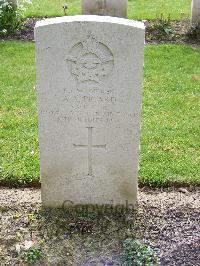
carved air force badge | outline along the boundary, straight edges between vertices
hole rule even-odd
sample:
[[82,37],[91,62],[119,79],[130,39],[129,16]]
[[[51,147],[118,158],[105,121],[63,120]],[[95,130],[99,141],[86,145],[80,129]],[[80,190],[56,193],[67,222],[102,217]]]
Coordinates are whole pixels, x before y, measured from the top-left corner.
[[98,41],[95,37],[90,35],[87,39],[83,41],[78,43],[72,47],[67,58],[69,69],[72,74],[81,86],[81,84],[90,85],[97,85],[103,81],[112,72],[114,64],[114,58],[112,53],[108,47],[102,43]]

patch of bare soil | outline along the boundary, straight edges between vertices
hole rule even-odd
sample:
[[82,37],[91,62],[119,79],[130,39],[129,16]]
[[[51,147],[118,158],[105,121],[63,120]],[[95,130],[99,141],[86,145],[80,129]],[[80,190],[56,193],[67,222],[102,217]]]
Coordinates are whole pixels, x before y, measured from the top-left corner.
[[[39,248],[41,256],[35,259],[35,265],[105,265],[123,265],[121,261],[120,255],[123,249],[122,245],[124,240],[129,239],[138,239],[143,243],[155,249],[160,259],[160,265],[200,265],[200,256],[199,252],[200,236],[200,193],[199,189],[191,191],[179,188],[179,190],[175,190],[169,189],[165,191],[155,190],[139,191],[139,206],[137,211],[128,211],[124,212],[124,209],[111,209],[102,206],[102,209],[90,209],[86,212],[79,208],[73,209],[45,209],[41,208],[40,190],[30,189],[0,189],[0,209],[1,213],[0,228],[0,265],[26,265],[26,261],[30,261],[33,257],[29,251],[31,247]],[[30,256],[24,257],[24,252]]]
[[[168,42],[169,43],[184,43],[189,44],[200,45],[200,36],[199,38],[195,38],[189,37],[188,33],[190,29],[191,25],[189,20],[175,21],[170,21],[170,32],[166,33],[154,25],[156,25],[161,26],[159,21],[157,20],[153,20],[149,21],[144,21],[146,28],[146,43],[151,43],[156,44]],[[44,19],[46,19],[46,17],[42,18],[29,18],[25,20],[24,25],[21,30],[19,30],[16,34],[9,36],[4,37],[0,37],[0,40],[13,40],[30,41],[34,41],[34,28],[37,21]]]
[[151,43],[156,44],[168,42],[169,43],[177,43],[184,44],[200,45],[200,36],[191,36],[191,25],[189,20],[175,21],[170,21],[170,26],[162,26],[162,24],[157,20],[152,20],[150,21],[145,21],[146,31],[146,43]]

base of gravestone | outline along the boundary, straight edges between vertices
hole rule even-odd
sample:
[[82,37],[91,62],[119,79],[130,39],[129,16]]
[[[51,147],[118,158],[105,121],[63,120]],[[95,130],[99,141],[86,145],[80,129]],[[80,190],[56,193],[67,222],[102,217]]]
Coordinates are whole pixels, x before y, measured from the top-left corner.
[[193,0],[192,3],[192,12],[191,23],[194,24],[200,23],[200,1],[198,0]]
[[85,15],[101,15],[101,16],[105,15],[117,17],[121,17],[126,18],[127,16],[127,7],[128,1],[126,0],[82,0],[82,14]]

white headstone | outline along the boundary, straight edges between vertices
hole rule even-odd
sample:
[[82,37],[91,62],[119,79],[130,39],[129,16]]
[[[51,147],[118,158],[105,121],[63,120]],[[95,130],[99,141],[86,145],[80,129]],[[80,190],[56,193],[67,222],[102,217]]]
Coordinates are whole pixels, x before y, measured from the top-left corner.
[[37,68],[37,81],[39,124],[39,132],[42,196],[43,205],[49,207],[61,207],[64,201],[70,201],[76,204],[127,204],[135,204],[137,200],[137,189],[140,119],[143,70],[144,23],[111,17],[91,16],[74,16],[70,17],[54,18],[38,22],[35,29]]
[[192,17],[191,22],[194,23],[200,23],[200,0],[192,0]]
[[82,14],[85,15],[107,15],[117,17],[121,17],[126,18],[127,16],[127,10],[128,0],[82,0]]

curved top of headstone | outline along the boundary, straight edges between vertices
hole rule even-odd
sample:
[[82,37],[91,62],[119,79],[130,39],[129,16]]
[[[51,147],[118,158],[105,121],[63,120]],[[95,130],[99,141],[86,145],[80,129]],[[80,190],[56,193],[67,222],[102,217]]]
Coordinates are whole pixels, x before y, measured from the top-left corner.
[[107,16],[89,15],[77,15],[75,16],[69,16],[59,17],[42,20],[37,22],[35,28],[40,27],[47,26],[55,24],[67,23],[80,22],[92,22],[107,23],[123,25],[137,28],[141,29],[145,29],[144,23],[142,22],[132,20],[121,18]]

